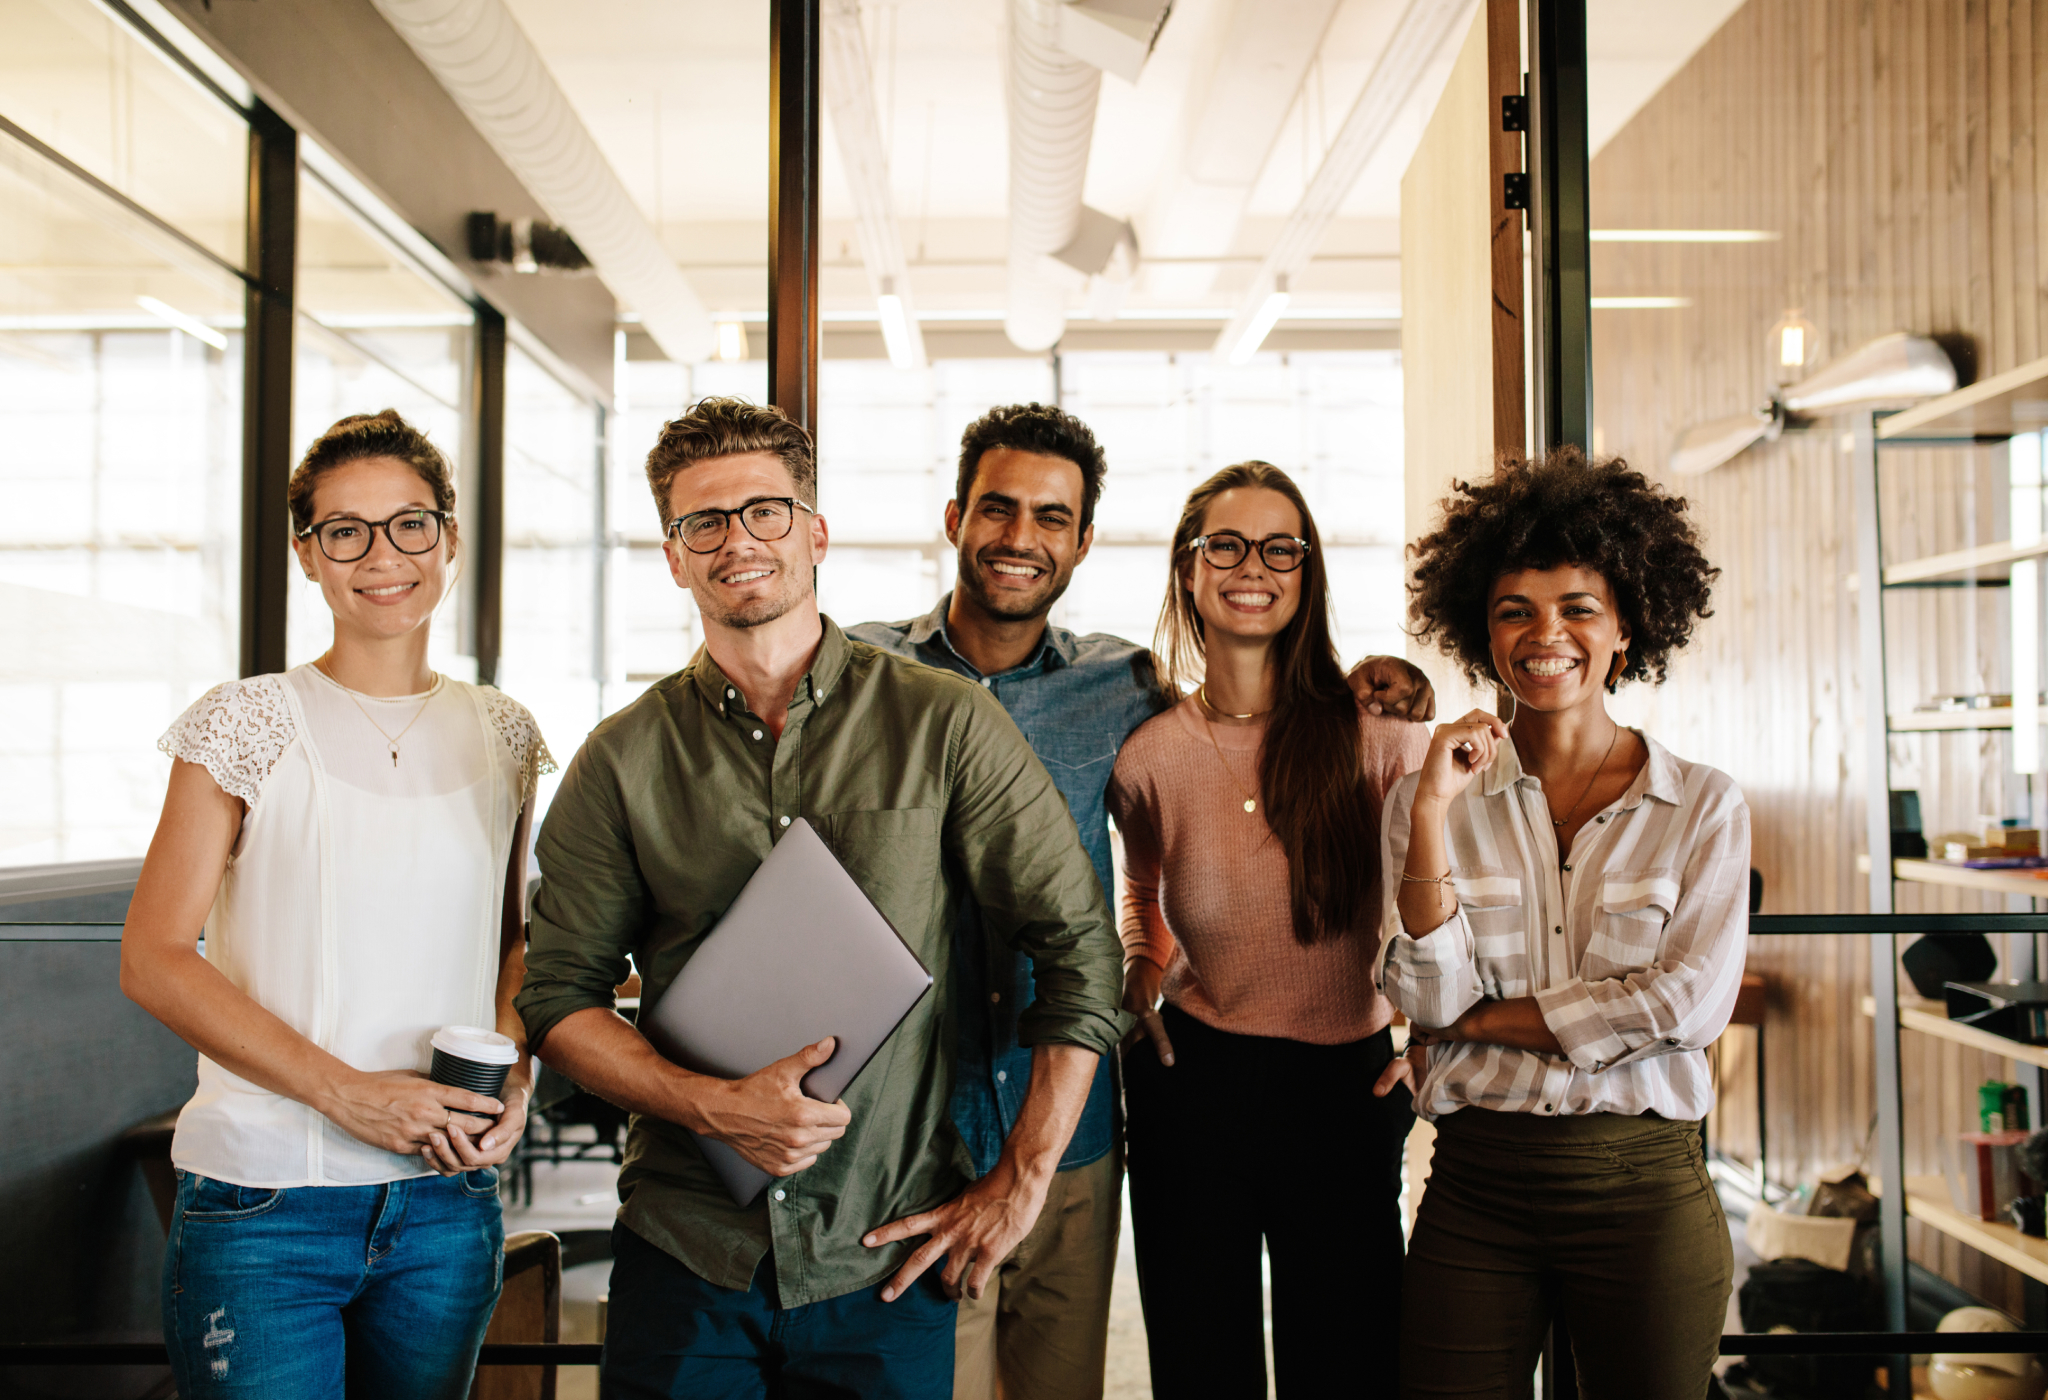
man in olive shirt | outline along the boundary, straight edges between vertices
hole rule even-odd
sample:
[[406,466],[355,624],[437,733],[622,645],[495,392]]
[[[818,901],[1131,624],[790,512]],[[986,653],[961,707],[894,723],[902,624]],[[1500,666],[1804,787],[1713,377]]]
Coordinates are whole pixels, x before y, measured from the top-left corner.
[[[1034,1223],[1096,1072],[1122,1030],[1120,951],[1098,879],[1057,790],[1000,704],[971,683],[848,639],[817,611],[812,572],[827,550],[808,435],[776,410],[713,398],[667,426],[647,462],[674,578],[697,598],[707,641],[690,665],[599,726],[570,765],[538,839],[544,881],[535,908],[520,1010],[537,1051],[554,1067],[635,1113],[621,1189],[604,1371],[607,1395],[699,1397],[824,1393],[935,1398],[951,1394],[955,1297],[974,1293]],[[806,1099],[797,1081],[833,1052],[829,1039],[736,1082],[698,1076],[665,1061],[612,1008],[631,953],[650,1001],[663,993],[792,819],[808,819],[933,974],[936,984],[836,1105]],[[995,1169],[972,1183],[947,1110],[952,1071],[953,918],[970,897],[991,929],[1032,959],[1036,996],[1020,1027],[1033,1052],[1032,1089]],[[753,1206],[736,1207],[684,1128],[725,1142],[778,1180]]]

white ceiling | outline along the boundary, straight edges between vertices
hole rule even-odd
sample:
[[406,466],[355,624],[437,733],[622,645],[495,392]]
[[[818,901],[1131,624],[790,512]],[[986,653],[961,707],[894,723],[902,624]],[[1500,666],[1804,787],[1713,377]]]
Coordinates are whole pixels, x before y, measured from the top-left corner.
[[[765,305],[768,111],[768,5],[762,0],[509,0],[511,7],[626,186],[712,307],[750,311]],[[863,14],[898,221],[922,312],[991,308],[1003,305],[1007,191],[1003,0],[865,0]],[[1294,90],[1234,228],[1215,231],[1240,260],[1220,264],[1206,290],[1140,281],[1126,312],[1194,307],[1230,308],[1378,59],[1408,0],[1337,0],[1321,38],[1298,36],[1316,55]],[[1178,0],[1139,83],[1104,77],[1086,185],[1086,202],[1115,216],[1137,218],[1142,237],[1158,188],[1181,166],[1193,94],[1231,53],[1218,51],[1236,6],[1257,4],[1279,24],[1295,13],[1328,13],[1331,6],[1262,0]],[[1398,315],[1398,263],[1381,256],[1398,252],[1399,181],[1447,75],[1455,44],[1437,56],[1398,124],[1351,192],[1310,276],[1296,282],[1296,306]],[[1738,0],[1589,0],[1590,117],[1596,151],[1723,22]],[[827,311],[870,304],[853,231],[854,212],[829,131],[824,146],[825,303]]]

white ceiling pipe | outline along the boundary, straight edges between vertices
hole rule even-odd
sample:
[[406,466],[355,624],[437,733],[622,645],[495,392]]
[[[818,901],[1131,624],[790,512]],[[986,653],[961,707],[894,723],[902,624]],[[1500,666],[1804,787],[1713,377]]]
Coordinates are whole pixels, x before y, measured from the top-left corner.
[[1101,77],[1100,69],[1069,56],[1059,45],[1059,0],[1008,0],[1009,38],[1006,78],[1008,115],[1010,248],[1005,333],[1019,349],[1048,350],[1065,332],[1067,291],[1075,275],[1064,271],[1051,257],[1071,242],[1080,224],[1083,192]]
[[[923,367],[928,361],[912,295],[908,266],[893,209],[886,147],[882,138],[858,0],[827,0],[822,14],[823,86],[843,167],[852,194],[863,261],[886,328],[894,326],[897,332],[887,336],[891,360],[900,368]],[[893,307],[881,300],[891,295],[898,299]]]
[[1249,357],[1245,344],[1262,308],[1282,278],[1294,278],[1306,269],[1324,234],[1366,166],[1396,122],[1435,57],[1472,12],[1471,0],[1412,0],[1364,86],[1247,291],[1215,342],[1215,355]]
[[568,230],[611,292],[641,317],[642,326],[670,359],[688,363],[711,356],[714,330],[703,305],[576,115],[536,50],[502,0],[372,0],[378,10],[411,47],[553,221]]
[[1194,300],[1208,295],[1221,264],[1180,260],[1231,254],[1247,205],[1298,97],[1304,96],[1304,79],[1338,6],[1338,0],[1233,0],[1202,54],[1206,75],[1193,86],[1186,111],[1178,124],[1177,146],[1140,221],[1147,255],[1177,261],[1147,264],[1145,285],[1154,295],[1175,300]]

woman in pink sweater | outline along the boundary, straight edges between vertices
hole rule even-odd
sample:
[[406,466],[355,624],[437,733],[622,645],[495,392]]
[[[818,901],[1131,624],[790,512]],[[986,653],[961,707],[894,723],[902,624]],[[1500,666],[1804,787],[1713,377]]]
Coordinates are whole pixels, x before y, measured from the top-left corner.
[[1195,691],[1136,731],[1121,750],[1107,797],[1125,849],[1126,1002],[1143,1031],[1125,1052],[1131,1199],[1155,1397],[1266,1395],[1260,1245],[1270,1255],[1276,1378],[1280,1395],[1356,1394],[1365,1375],[1390,1384],[1398,1325],[1402,1242],[1398,1205],[1400,1153],[1413,1115],[1407,1102],[1366,1093],[1392,1057],[1389,1004],[1372,985],[1382,895],[1377,836],[1383,796],[1427,749],[1422,726],[1363,712],[1347,685],[1331,638],[1327,582],[1315,524],[1294,481],[1266,462],[1247,462],[1220,471],[1191,494],[1176,531],[1158,649],[1165,683]]

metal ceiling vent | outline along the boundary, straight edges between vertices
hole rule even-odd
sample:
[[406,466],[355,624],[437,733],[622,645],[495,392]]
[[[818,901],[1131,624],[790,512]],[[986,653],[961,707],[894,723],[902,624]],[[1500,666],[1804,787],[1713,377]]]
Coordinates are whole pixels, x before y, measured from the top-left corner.
[[1006,78],[1009,137],[1010,245],[1005,333],[1018,348],[1035,351],[1050,349],[1065,332],[1067,293],[1090,277],[1096,278],[1096,314],[1114,314],[1117,288],[1128,282],[1135,265],[1136,240],[1127,223],[1085,208],[1082,199],[1102,71],[1108,70],[1135,82],[1171,9],[1167,0],[1008,0],[1009,38]]
[[643,327],[670,359],[686,363],[708,359],[713,349],[713,327],[705,308],[576,115],[536,50],[501,0],[372,0],[378,10],[419,57],[538,202],[582,250],[612,293],[641,315]]

